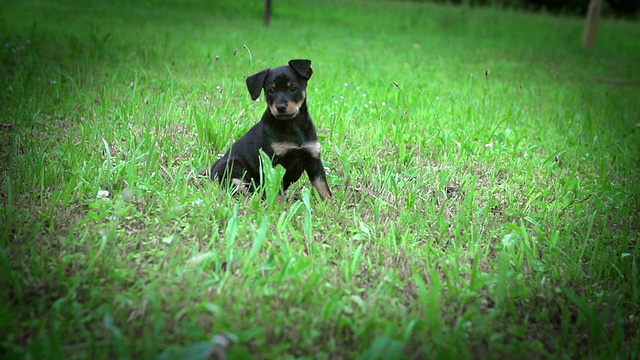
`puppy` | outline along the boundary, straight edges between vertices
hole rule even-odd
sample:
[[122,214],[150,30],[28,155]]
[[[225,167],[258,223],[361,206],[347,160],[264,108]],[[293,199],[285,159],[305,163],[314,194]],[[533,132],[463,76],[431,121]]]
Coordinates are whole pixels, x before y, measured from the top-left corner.
[[286,169],[282,186],[286,197],[290,185],[298,180],[305,170],[312,184],[324,200],[332,195],[327,182],[324,166],[321,160],[321,146],[318,139],[315,127],[307,107],[307,83],[313,72],[310,60],[290,60],[287,65],[261,71],[245,79],[252,100],[258,99],[263,89],[268,106],[259,122],[230,147],[227,153],[214,164],[211,171],[211,178],[225,185],[234,184],[236,191],[247,192],[252,191],[261,184],[259,149],[262,149],[272,160],[273,166],[281,165]]

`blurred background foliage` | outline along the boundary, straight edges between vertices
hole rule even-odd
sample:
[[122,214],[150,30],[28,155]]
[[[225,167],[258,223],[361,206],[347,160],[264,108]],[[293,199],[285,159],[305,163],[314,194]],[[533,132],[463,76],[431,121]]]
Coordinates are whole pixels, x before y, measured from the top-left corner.
[[[586,12],[589,4],[589,0],[411,0],[414,1],[430,1],[438,3],[444,3],[474,6],[494,6],[515,9],[537,12],[543,11],[554,14],[583,16]],[[627,18],[637,18],[640,7],[640,0],[608,0],[604,2],[603,15]]]

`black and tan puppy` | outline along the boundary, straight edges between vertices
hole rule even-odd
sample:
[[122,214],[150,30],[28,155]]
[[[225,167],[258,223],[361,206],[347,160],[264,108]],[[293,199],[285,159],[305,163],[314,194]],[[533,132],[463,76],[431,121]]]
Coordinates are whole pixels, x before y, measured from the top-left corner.
[[288,187],[300,178],[301,174],[305,171],[323,199],[332,195],[327,182],[324,166],[321,160],[321,148],[312,119],[308,111],[306,96],[307,82],[313,73],[310,60],[290,60],[288,65],[261,71],[245,79],[252,100],[258,99],[263,89],[268,106],[260,121],[231,146],[228,152],[212,166],[211,178],[219,181],[224,185],[234,184],[240,191],[250,191],[261,184],[259,149],[262,149],[272,160],[273,166],[282,165],[286,170],[283,180],[283,189],[288,195]]

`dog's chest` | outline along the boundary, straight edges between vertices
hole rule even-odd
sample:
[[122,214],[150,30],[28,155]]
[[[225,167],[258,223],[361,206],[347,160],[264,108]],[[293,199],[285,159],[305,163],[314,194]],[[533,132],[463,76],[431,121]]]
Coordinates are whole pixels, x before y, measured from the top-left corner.
[[313,141],[308,141],[297,144],[293,142],[287,141],[275,141],[271,143],[271,147],[275,156],[281,158],[293,156],[310,156],[314,158],[319,159],[320,158],[321,148],[319,141],[315,140],[311,140]]

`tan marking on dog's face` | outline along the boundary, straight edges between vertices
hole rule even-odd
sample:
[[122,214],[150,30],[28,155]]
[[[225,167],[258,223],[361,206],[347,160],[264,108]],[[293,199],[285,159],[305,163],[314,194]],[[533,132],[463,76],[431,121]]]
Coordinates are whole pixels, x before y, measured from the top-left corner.
[[312,184],[318,191],[321,197],[324,199],[328,198],[332,196],[331,192],[325,180],[320,177],[316,178],[316,179],[312,180]]
[[269,109],[272,115],[277,118],[280,115],[278,111],[277,110],[276,104],[269,104]]
[[[270,111],[272,115],[278,119],[287,120],[297,116],[303,104],[306,99],[307,94],[305,90],[301,90],[301,98],[299,101],[291,100],[287,101],[286,106],[286,111],[283,113],[279,113],[277,109],[277,104],[273,101],[270,102],[269,98],[270,96],[273,100],[273,94],[269,94],[269,97],[267,97],[268,106]],[[297,86],[289,81],[286,85],[287,85],[287,89],[291,89],[292,86]],[[275,82],[271,87],[273,91],[277,91]],[[299,96],[293,96],[296,98]]]
[[297,116],[304,100],[299,102],[289,101],[287,103],[286,110],[283,114],[278,112],[276,104],[270,104],[269,107],[271,113],[274,117],[279,118],[283,120],[287,120]]
[[307,94],[306,90],[303,90],[301,91],[302,95],[302,99],[299,103],[298,107],[302,106],[302,103],[306,100]]
[[299,101],[288,101],[287,104],[287,109],[286,113],[287,115],[292,114],[289,116],[293,117],[297,115],[304,102],[306,99],[306,91],[302,91],[302,99]]

